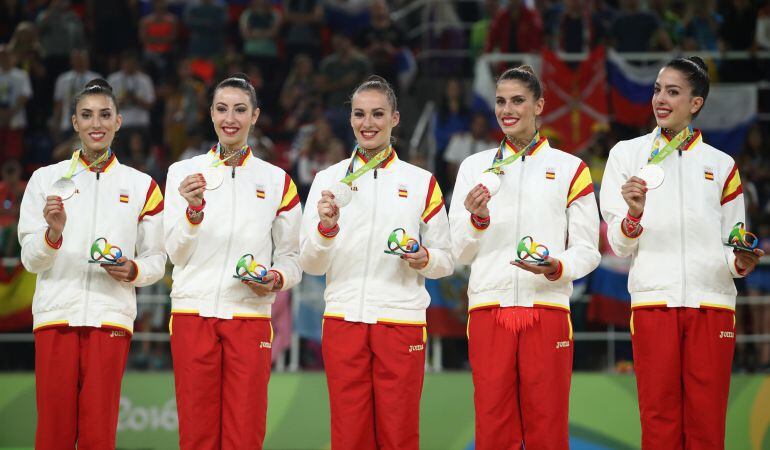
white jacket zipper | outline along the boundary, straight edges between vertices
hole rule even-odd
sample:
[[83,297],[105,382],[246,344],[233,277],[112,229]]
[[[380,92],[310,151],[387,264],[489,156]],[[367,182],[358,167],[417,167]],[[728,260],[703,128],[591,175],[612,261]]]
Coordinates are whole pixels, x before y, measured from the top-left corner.
[[681,265],[681,281],[682,285],[681,294],[681,306],[685,306],[686,302],[686,245],[685,241],[686,237],[685,226],[684,203],[683,194],[683,173],[682,166],[683,162],[681,149],[679,150],[678,167],[678,172],[679,178],[678,182],[679,192],[680,231]]
[[219,310],[219,303],[222,285],[229,263],[229,255],[231,250],[235,221],[235,217],[237,210],[236,206],[235,169],[236,166],[232,166],[231,179],[231,203],[230,230],[229,230],[227,243],[224,261],[215,298],[215,314],[218,314]]
[[366,252],[365,259],[364,274],[362,283],[360,304],[359,307],[359,320],[364,321],[363,315],[365,302],[368,271],[370,263],[371,247],[375,239],[373,239],[373,232],[375,228],[377,212],[378,196],[377,169],[374,169],[373,174],[373,182],[374,186],[373,190],[374,194],[373,203],[372,217],[370,229],[368,235],[370,237]]
[[[516,212],[515,216],[514,233],[514,248],[516,248],[520,238],[520,218],[522,194],[522,187],[524,175],[525,163],[525,155],[521,158],[520,171],[517,189],[517,201],[515,207]],[[518,306],[518,292],[519,270],[514,267],[514,306]],[[518,257],[515,250],[514,259]]]
[[[94,189],[93,200],[92,215],[89,244],[93,243],[95,239],[95,231],[98,208],[98,189],[100,177],[100,172],[96,172],[96,179]],[[83,313],[83,325],[87,325],[87,314],[90,297],[90,291],[92,268],[90,263],[86,275],[86,284],[85,301]]]

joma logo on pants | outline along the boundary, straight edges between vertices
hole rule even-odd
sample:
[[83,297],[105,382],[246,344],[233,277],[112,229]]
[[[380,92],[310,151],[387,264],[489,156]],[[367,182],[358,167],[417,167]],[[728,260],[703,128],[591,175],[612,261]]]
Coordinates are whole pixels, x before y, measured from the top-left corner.
[[124,331],[120,331],[114,330],[110,332],[110,337],[122,337],[126,336],[126,332]]
[[565,341],[558,341],[556,344],[556,349],[562,348],[566,348],[570,346],[570,344],[569,340]]
[[260,342],[259,348],[272,348],[272,344],[269,342],[261,341],[263,342]]
[[719,338],[733,338],[735,337],[735,333],[730,331],[720,331]]
[[424,345],[420,344],[422,345],[410,345],[409,348],[409,352],[420,351],[424,350]]

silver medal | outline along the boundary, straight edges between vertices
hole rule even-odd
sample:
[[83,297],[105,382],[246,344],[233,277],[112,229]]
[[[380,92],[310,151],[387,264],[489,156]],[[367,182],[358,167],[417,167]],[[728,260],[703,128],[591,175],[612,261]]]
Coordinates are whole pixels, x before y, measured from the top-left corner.
[[328,190],[334,195],[334,200],[336,205],[341,208],[348,205],[352,199],[352,191],[349,185],[341,182],[337,182],[330,186]]
[[479,183],[486,187],[492,197],[499,191],[501,183],[500,176],[492,172],[484,172],[479,176],[478,183]]
[[205,190],[215,190],[223,184],[224,179],[224,175],[222,170],[218,167],[210,167],[203,170],[202,174],[206,182]]
[[637,176],[646,182],[646,187],[649,189],[656,189],[663,183],[665,176],[663,169],[657,164],[648,164],[642,168],[639,172]]
[[77,191],[74,181],[70,178],[59,178],[51,187],[48,194],[50,196],[57,196],[64,200],[71,198]]

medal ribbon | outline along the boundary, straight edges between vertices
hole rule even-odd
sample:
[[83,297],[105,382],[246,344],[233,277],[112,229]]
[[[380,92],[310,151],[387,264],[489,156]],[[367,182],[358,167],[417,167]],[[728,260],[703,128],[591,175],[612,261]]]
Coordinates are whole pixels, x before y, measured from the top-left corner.
[[[531,150],[540,140],[540,135],[538,130],[528,145],[524,147],[521,151],[517,152],[515,150],[510,144],[506,138],[503,139],[493,161],[492,166],[483,172],[492,172],[499,175],[503,173],[500,167],[511,164]],[[504,159],[502,157],[506,148],[510,149],[514,154]]]
[[393,147],[389,145],[386,149],[379,152],[366,163],[354,172],[352,171],[356,153],[359,151],[359,147],[355,148],[351,157],[351,162],[347,170],[346,176],[339,181],[349,185],[355,180],[362,176],[369,171],[375,168],[384,161],[389,158],[393,151]]
[[70,165],[66,173],[61,177],[68,180],[81,173],[89,169],[95,165],[99,164],[105,161],[110,157],[111,153],[111,149],[109,147],[104,153],[91,163],[84,168],[79,171],[75,172],[76,168],[82,152],[80,149],[76,150],[71,156]]
[[[240,151],[235,152],[231,155],[224,159],[216,158],[216,160],[212,163],[211,167],[215,168],[220,166],[232,158],[237,155],[244,155],[247,149],[248,149],[248,145],[244,145]],[[217,146],[217,152],[216,150],[217,155],[221,155],[221,144],[218,143]]]
[[692,126],[690,125],[678,133],[675,137],[670,140],[666,146],[662,149],[658,148],[659,139],[661,139],[662,130],[658,127],[655,141],[656,147],[652,152],[648,158],[648,164],[659,164],[672,153],[677,150],[681,149],[682,146],[690,142],[690,141],[694,135]]

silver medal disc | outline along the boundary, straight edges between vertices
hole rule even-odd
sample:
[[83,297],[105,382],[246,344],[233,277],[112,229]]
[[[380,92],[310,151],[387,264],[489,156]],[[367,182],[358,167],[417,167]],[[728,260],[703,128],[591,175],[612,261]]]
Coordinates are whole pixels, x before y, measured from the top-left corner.
[[501,183],[500,176],[492,172],[484,172],[479,176],[478,183],[479,183],[486,187],[492,197],[499,191]]
[[341,182],[337,182],[330,186],[328,190],[334,195],[334,200],[337,206],[341,208],[348,205],[352,199],[352,191],[349,185]]
[[218,167],[210,167],[203,170],[202,174],[206,182],[206,190],[214,190],[221,186],[224,180],[224,176],[223,171]]
[[637,176],[646,182],[646,187],[649,189],[655,189],[659,187],[663,182],[665,177],[665,173],[661,167],[655,164],[648,164],[642,168],[639,172]]
[[73,180],[68,178],[59,178],[51,187],[48,194],[50,196],[58,196],[63,200],[67,200],[73,196],[77,190],[75,184]]

